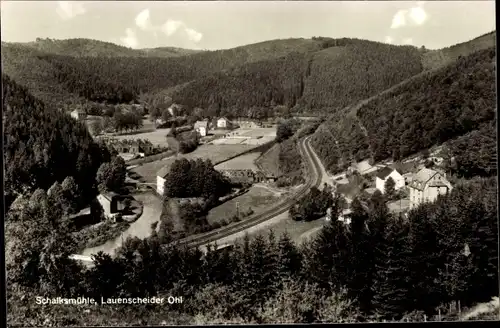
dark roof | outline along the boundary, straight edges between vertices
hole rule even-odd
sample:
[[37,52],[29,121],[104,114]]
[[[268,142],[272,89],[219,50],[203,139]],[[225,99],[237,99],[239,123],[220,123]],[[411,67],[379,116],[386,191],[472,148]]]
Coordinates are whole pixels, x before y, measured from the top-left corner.
[[105,192],[107,193],[102,193],[101,195],[106,198],[106,199],[111,201],[111,199],[115,198],[119,196],[120,195],[114,192]]
[[169,173],[170,169],[170,165],[166,165],[164,166],[157,172],[157,176],[164,178],[165,178],[165,176]]
[[376,175],[379,178],[383,180],[392,173],[393,169],[389,167],[384,167],[384,168],[378,171]]

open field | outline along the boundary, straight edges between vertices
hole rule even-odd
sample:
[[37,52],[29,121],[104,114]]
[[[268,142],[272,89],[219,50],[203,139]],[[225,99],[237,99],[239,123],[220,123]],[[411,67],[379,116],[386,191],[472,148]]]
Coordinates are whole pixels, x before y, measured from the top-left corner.
[[134,134],[124,135],[116,135],[111,137],[115,138],[119,140],[126,139],[146,139],[150,141],[153,145],[167,147],[168,145],[166,138],[166,136],[168,133],[170,129],[158,129],[152,131]]
[[274,192],[270,189],[259,185],[253,185],[247,193],[232,199],[210,210],[207,218],[209,223],[211,224],[225,219],[228,220],[232,217],[237,214],[237,203],[240,211],[244,212],[251,208],[256,214],[263,211],[272,204],[276,202],[281,196],[279,193]]
[[215,167],[216,170],[233,169],[247,169],[258,170],[258,168],[254,163],[257,158],[259,158],[260,154],[261,153],[255,152],[251,153],[248,153],[217,165]]
[[273,140],[276,136],[276,128],[254,128],[252,129],[238,129],[230,131],[227,131],[225,138],[220,138],[212,142],[215,144],[242,144],[253,145],[258,146],[269,142]]
[[162,160],[146,163],[133,169],[133,171],[142,176],[147,183],[156,183],[156,174],[163,166],[169,166],[177,159],[183,158],[192,159],[200,158],[204,159],[208,159],[215,163],[222,161],[254,148],[254,146],[246,145],[215,145],[208,144],[199,146],[194,152],[186,154],[180,154],[176,156],[167,157]]
[[[116,133],[111,133],[98,136],[96,138],[109,137],[119,140],[128,139],[146,139],[150,141],[153,145],[157,146],[161,146],[165,147],[168,146],[166,139],[166,135],[169,133],[170,129],[156,129],[154,124],[150,120],[144,119],[143,122],[143,127],[136,131]],[[93,120],[99,119],[99,117],[93,117],[86,120],[87,127],[90,123]]]
[[276,128],[256,128],[252,129],[237,129],[231,132],[237,135],[256,138],[257,137],[275,137],[276,135]]
[[242,142],[242,144],[255,145],[260,145],[273,141],[275,138],[275,136],[262,136],[264,137],[256,138],[249,138]]

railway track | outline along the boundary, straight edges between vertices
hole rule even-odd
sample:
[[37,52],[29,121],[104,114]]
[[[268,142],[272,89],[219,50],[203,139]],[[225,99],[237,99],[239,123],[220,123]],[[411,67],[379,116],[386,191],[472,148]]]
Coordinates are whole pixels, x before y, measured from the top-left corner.
[[218,240],[247,229],[270,219],[287,211],[294,203],[298,199],[302,197],[308,192],[310,188],[314,186],[318,187],[321,182],[320,165],[315,157],[312,153],[311,147],[309,143],[310,136],[303,139],[299,142],[299,149],[308,166],[308,171],[305,184],[291,197],[280,202],[275,206],[263,212],[250,217],[244,220],[210,232],[199,235],[190,236],[175,242],[178,245],[185,245],[189,247],[198,247],[215,242]]

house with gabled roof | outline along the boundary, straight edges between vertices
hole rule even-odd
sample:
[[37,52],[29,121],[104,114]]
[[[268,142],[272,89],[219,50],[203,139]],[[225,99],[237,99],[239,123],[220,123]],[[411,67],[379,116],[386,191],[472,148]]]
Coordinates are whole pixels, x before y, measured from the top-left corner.
[[376,188],[381,191],[381,193],[385,194],[385,184],[389,178],[392,178],[395,183],[395,190],[397,190],[404,187],[405,185],[405,180],[403,176],[395,169],[389,167],[385,167],[377,171],[375,185],[376,183]]
[[453,188],[450,182],[446,179],[446,175],[439,171],[427,168],[423,168],[414,175],[409,185],[410,195],[410,209],[414,208],[424,203],[435,201],[439,195],[444,195],[451,191]]
[[227,129],[231,127],[232,123],[226,117],[222,117],[217,120],[217,128],[222,129]]
[[205,121],[199,121],[195,122],[194,127],[194,128],[200,135],[202,137],[206,136],[208,132],[209,126],[208,128],[209,123],[208,120],[203,120]]

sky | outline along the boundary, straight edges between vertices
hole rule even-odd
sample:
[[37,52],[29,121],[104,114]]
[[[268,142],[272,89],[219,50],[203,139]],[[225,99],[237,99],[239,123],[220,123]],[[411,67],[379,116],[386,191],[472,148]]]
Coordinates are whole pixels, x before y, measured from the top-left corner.
[[175,47],[212,50],[229,48],[274,39],[321,36],[334,38],[349,37],[396,44],[409,44],[435,49],[449,46],[472,39],[478,36],[495,30],[495,1],[213,1],[169,1],[159,2],[137,1],[1,1],[1,37],[4,42],[30,42],[39,37],[56,39],[87,38],[111,42],[132,48]]

